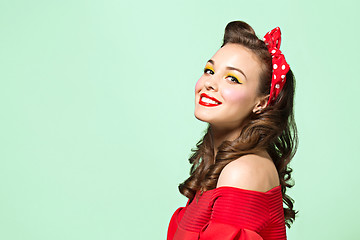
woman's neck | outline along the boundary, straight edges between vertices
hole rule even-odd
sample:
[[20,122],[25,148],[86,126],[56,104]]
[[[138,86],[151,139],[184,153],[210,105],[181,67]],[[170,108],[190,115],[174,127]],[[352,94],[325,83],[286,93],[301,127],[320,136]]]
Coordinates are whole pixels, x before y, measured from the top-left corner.
[[[219,146],[221,145],[223,141],[232,141],[239,137],[241,132],[241,128],[236,128],[231,129],[219,128],[212,126],[210,128],[210,133],[214,148],[214,156],[215,158],[218,151]],[[266,158],[271,159],[270,155],[268,153],[265,149],[258,149],[253,153]]]
[[210,132],[211,130],[211,135],[214,147],[214,156],[216,156],[218,149],[218,148],[222,143],[224,141],[229,140],[227,141],[232,141],[239,137],[241,129],[232,129],[220,128],[212,126],[211,125]]

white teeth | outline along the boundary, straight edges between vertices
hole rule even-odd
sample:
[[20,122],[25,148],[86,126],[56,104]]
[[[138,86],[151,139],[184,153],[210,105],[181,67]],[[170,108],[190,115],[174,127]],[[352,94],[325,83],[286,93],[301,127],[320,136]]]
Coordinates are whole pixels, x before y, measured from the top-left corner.
[[215,104],[219,104],[219,103],[208,98],[204,97],[202,97],[201,100],[206,103]]

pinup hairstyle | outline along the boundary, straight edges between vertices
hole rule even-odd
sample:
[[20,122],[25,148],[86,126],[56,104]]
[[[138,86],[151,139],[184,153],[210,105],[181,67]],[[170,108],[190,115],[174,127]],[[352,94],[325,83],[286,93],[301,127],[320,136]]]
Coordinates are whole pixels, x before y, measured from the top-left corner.
[[[189,199],[193,199],[197,190],[204,191],[216,188],[218,178],[223,168],[232,161],[244,155],[254,153],[260,150],[266,150],[271,157],[276,167],[280,181],[283,201],[287,206],[284,210],[285,222],[289,229],[295,218],[296,213],[293,207],[294,200],[286,194],[286,189],[293,187],[294,184],[291,178],[292,169],[288,165],[296,151],[298,142],[296,125],[293,112],[293,102],[295,87],[295,80],[292,72],[290,69],[286,76],[286,83],[274,102],[266,107],[260,112],[255,113],[251,112],[248,117],[244,120],[243,127],[238,138],[232,141],[224,141],[219,147],[216,156],[214,156],[214,146],[212,140],[212,132],[210,123],[203,137],[192,151],[189,161],[192,165],[189,178],[179,185],[179,191]],[[272,59],[265,43],[256,36],[254,30],[247,23],[240,21],[235,21],[229,23],[226,27],[222,47],[228,43],[234,43],[239,44],[251,50],[258,58],[262,64],[262,69],[258,91],[259,96],[267,96],[270,92],[270,87],[272,76]]]

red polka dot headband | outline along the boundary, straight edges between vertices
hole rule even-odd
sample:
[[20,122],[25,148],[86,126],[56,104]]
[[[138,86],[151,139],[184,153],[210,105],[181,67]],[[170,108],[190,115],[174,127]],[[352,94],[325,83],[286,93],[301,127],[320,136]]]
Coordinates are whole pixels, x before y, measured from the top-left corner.
[[290,68],[286,61],[284,56],[280,50],[279,50],[281,42],[281,32],[279,27],[277,27],[267,33],[264,37],[264,41],[272,57],[272,63],[273,65],[271,86],[269,99],[268,101],[268,105],[272,104],[276,99],[283,87],[286,81],[286,75]]

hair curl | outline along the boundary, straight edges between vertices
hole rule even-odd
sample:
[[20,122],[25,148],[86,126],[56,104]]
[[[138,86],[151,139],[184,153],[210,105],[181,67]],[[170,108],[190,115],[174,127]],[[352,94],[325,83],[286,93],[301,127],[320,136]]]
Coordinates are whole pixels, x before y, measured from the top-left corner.
[[[276,167],[280,180],[283,202],[287,205],[284,209],[285,223],[289,229],[295,218],[296,212],[293,208],[294,200],[286,194],[286,189],[295,186],[291,178],[292,168],[288,165],[296,152],[298,141],[296,124],[294,119],[293,108],[293,102],[295,87],[295,80],[292,72],[290,69],[286,76],[286,82],[282,90],[279,94],[275,102],[268,106],[259,113],[250,113],[249,117],[244,121],[242,130],[238,138],[232,141],[224,141],[219,147],[215,157],[211,126],[208,126],[203,137],[192,151],[189,161],[192,165],[189,178],[179,185],[179,191],[189,199],[193,199],[198,190],[204,191],[216,188],[217,181],[221,171],[230,162],[246,154],[255,153],[260,150],[266,150],[272,159]],[[228,43],[234,43],[239,44],[251,50],[258,58],[262,64],[262,69],[258,91],[259,95],[268,95],[270,92],[270,86],[272,75],[272,58],[264,42],[257,37],[251,26],[244,22],[240,21],[230,22],[226,27],[222,47]]]

